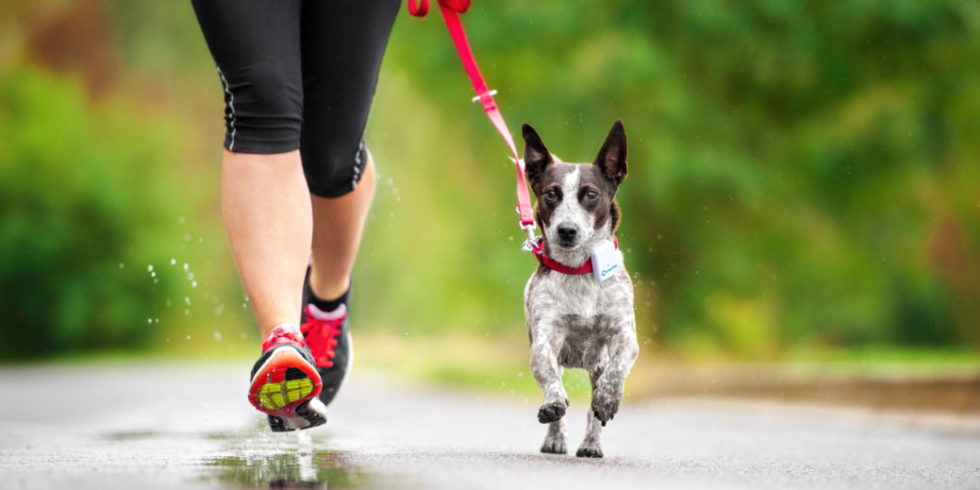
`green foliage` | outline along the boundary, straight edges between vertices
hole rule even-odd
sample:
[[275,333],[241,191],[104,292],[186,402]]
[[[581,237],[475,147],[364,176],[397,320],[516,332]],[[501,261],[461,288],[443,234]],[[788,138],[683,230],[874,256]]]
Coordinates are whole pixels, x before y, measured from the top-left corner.
[[[970,132],[977,130],[978,91],[966,89],[978,82],[980,46],[976,7],[968,2],[656,2],[610,1],[597,8],[593,2],[567,2],[546,8],[533,2],[477,2],[464,19],[479,61],[512,125],[528,120],[537,127],[551,150],[570,161],[590,161],[613,119],[623,118],[630,140],[630,174],[619,197],[626,216],[620,233],[630,267],[656,296],[640,332],[671,345],[710,344],[736,355],[765,356],[794,344],[856,345],[884,343],[942,344],[980,341],[972,296],[980,294],[976,257],[980,255],[980,228],[976,219],[977,191],[960,183],[977,181],[980,152]],[[479,229],[426,207],[426,215],[467,238],[454,242],[472,257],[492,257],[465,279],[442,275],[459,290],[476,280],[487,311],[497,311],[500,297],[517,302],[515,278],[527,275],[498,254],[502,234],[514,233],[508,172],[494,162],[505,153],[477,109],[464,102],[468,87],[440,21],[401,18],[392,43],[387,66],[416,88],[401,95],[425,96],[448,121],[425,133],[438,142],[430,158],[453,162],[435,171],[441,181],[466,193],[440,202],[443,206],[481,209]],[[496,197],[473,196],[473,172],[482,173]],[[452,269],[465,266],[449,258],[438,261]],[[519,323],[519,315],[506,315],[507,322]],[[457,158],[460,147],[473,156]],[[447,130],[460,121],[466,129]]]
[[[626,216],[618,235],[636,285],[640,339],[671,349],[755,358],[773,357],[802,348],[980,344],[980,222],[977,218],[980,147],[980,10],[972,1],[785,2],[579,0],[550,3],[480,0],[462,17],[478,60],[513,131],[524,121],[534,124],[550,149],[567,161],[590,162],[614,119],[623,118],[629,139],[630,173],[618,198]],[[151,335],[129,335],[165,304],[185,297],[197,304],[238,304],[238,289],[223,284],[195,295],[169,277],[149,291],[146,264],[166,264],[179,231],[160,225],[183,215],[213,233],[188,254],[226,258],[216,207],[187,209],[186,177],[192,175],[215,194],[216,175],[190,172],[173,161],[218,164],[222,93],[189,3],[155,4],[147,9],[115,0],[106,4],[114,53],[121,67],[120,98],[164,100],[156,111],[187,124],[159,124],[134,105],[87,102],[74,79],[55,79],[24,68],[0,75],[0,197],[4,202],[0,224],[0,293],[5,329],[20,332],[44,323],[44,348],[93,347],[153,341]],[[521,291],[536,263],[518,249],[522,238],[513,211],[513,171],[504,146],[479,109],[438,13],[421,20],[401,14],[392,35],[367,136],[382,176],[355,273],[355,328],[385,328],[401,336],[461,331],[484,336],[523,336]],[[8,335],[7,354],[37,345]],[[208,322],[192,315],[173,330]],[[234,283],[234,274],[218,265],[214,273]],[[70,307],[51,309],[53,296]]]
[[4,203],[0,210],[0,303],[2,313],[0,357],[21,357],[97,348],[142,346],[153,340],[151,319],[162,315],[156,294],[174,293],[178,284],[163,277],[154,287],[146,264],[163,261],[157,244],[161,242],[165,212],[175,207],[161,191],[161,168],[172,156],[171,134],[165,126],[131,118],[133,107],[90,103],[73,80],[58,80],[36,69],[18,68],[0,77],[0,194]]

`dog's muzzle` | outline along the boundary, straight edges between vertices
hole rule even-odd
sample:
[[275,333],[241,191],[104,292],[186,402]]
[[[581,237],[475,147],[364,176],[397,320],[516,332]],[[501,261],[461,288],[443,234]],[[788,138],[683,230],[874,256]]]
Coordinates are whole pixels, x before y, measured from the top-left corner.
[[578,230],[576,226],[563,224],[557,226],[558,239],[559,237],[558,244],[564,248],[572,248],[576,245],[578,236]]

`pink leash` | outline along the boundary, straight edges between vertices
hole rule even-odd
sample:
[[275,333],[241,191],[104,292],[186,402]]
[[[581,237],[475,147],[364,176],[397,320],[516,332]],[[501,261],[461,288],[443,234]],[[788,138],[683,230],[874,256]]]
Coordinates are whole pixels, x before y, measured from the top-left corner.
[[[458,15],[466,12],[472,0],[437,0],[450,34],[466,71],[477,95],[473,100],[481,103],[489,119],[505,141],[511,151],[517,172],[517,195],[518,205],[517,210],[520,216],[520,227],[529,235],[523,250],[531,252],[536,240],[534,233],[535,227],[530,197],[526,182],[523,164],[518,154],[514,141],[505,121],[493,97],[496,92],[489,89],[478,67]],[[408,9],[411,15],[424,18],[429,10],[429,0],[408,0]]]

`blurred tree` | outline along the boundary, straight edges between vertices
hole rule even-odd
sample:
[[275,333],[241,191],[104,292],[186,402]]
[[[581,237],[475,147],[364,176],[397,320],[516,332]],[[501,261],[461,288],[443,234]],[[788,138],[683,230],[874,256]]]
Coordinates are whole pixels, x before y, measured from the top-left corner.
[[[776,356],[788,345],[980,344],[980,186],[980,91],[980,5],[966,0],[872,0],[867,2],[671,0],[661,2],[572,0],[555,4],[515,1],[476,1],[463,20],[481,66],[512,126],[532,122],[551,149],[568,161],[591,161],[613,120],[624,119],[630,143],[630,176],[618,197],[626,215],[619,236],[637,284],[641,338],[654,338],[669,348],[701,348],[753,358]],[[522,335],[520,291],[535,262],[519,252],[510,167],[504,147],[470,98],[470,88],[438,15],[421,21],[404,15],[396,22],[367,136],[383,175],[356,274],[358,285],[371,293],[354,295],[360,326],[386,326],[404,334],[458,330],[472,333]],[[43,307],[24,295],[26,286],[71,299],[60,287],[80,291],[110,265],[154,255],[152,242],[134,240],[131,224],[172,206],[182,188],[180,168],[157,163],[161,178],[135,201],[145,182],[113,183],[112,165],[182,160],[171,148],[157,147],[139,109],[115,109],[112,132],[93,131],[106,124],[105,105],[88,103],[71,88],[77,79],[52,80],[29,70],[4,68],[0,51],[0,130],[3,212],[0,245],[33,251],[4,258],[3,308],[17,308],[17,329],[29,324]],[[195,123],[172,129],[174,139],[218,152],[221,89],[188,3],[72,2],[45,0],[51,21],[32,16],[36,26],[57,25],[58,13],[93,5],[106,9],[108,36],[90,24],[55,33],[92,44],[78,53],[40,28],[25,30],[27,63],[54,67],[46,53],[69,52],[72,59],[102,60],[125,96],[166,101],[159,109]],[[31,273],[44,264],[69,265],[68,248],[94,257],[71,286]],[[57,318],[86,345],[104,345],[84,326],[100,319]],[[141,310],[145,295],[123,273],[115,287],[136,297],[119,318]],[[97,243],[83,241],[90,228],[106,238]],[[64,143],[49,144],[52,127]],[[206,221],[218,229],[221,220],[212,213]],[[208,254],[227,254],[209,242]],[[367,296],[375,307],[359,308]],[[21,0],[17,12],[31,12]]]
[[[0,79],[0,192],[4,204],[0,209],[0,309],[3,313],[0,329],[5,341],[0,344],[0,357],[23,357],[99,348],[144,346],[157,337],[153,334],[164,311],[162,298],[177,296],[175,280],[148,271],[148,264],[165,262],[160,249],[166,235],[163,220],[176,204],[161,185],[160,171],[171,155],[168,128],[146,120],[135,122],[129,115],[133,108],[105,103],[92,106],[76,80],[59,80],[33,68],[17,68]],[[138,176],[127,170],[138,164]]]

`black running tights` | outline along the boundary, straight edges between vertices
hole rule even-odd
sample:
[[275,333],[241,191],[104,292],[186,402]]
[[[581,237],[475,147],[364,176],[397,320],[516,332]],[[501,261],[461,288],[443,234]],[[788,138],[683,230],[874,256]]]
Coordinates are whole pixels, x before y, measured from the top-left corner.
[[357,185],[366,163],[363,136],[383,54],[401,0],[191,0],[198,20],[218,70],[225,94],[226,149],[234,152],[263,154],[282,153],[299,149],[310,192],[321,197],[338,197],[351,191]]

